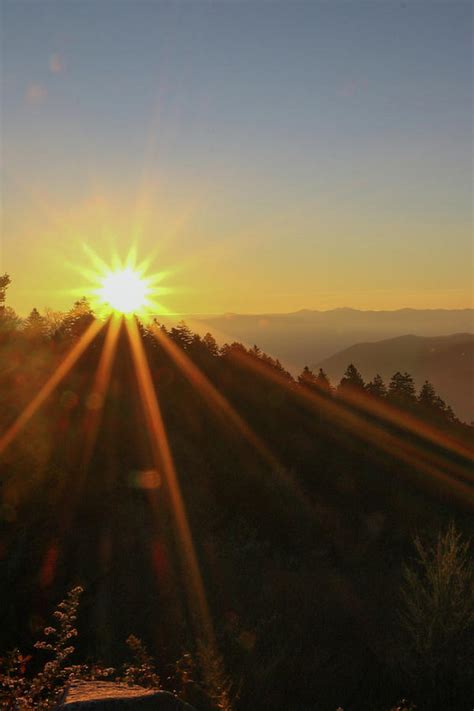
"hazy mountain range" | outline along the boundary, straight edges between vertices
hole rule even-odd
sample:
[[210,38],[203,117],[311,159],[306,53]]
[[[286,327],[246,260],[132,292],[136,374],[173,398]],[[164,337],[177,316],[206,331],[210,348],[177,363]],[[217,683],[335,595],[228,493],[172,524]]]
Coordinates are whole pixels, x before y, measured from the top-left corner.
[[430,336],[442,336],[457,333],[474,333],[474,309],[444,310],[427,310],[405,309],[393,311],[363,311],[347,308],[326,311],[303,310],[294,313],[250,315],[230,314],[209,317],[197,316],[187,318],[190,326],[200,333],[208,329],[220,342],[240,341],[248,345],[256,344],[267,353],[278,358],[293,372],[297,372],[305,365],[314,364],[356,343],[376,341],[405,335]]

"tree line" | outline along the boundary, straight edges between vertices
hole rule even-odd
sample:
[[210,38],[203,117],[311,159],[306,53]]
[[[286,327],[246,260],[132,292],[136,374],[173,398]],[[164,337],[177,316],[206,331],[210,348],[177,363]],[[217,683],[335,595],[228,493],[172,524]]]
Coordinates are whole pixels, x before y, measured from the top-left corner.
[[[368,396],[395,406],[412,411],[430,419],[452,423],[458,422],[453,410],[439,395],[431,382],[425,380],[418,393],[412,376],[407,372],[395,371],[387,385],[378,373],[369,382],[365,382],[357,367],[352,363],[348,364],[343,376],[335,387],[321,367],[316,374],[306,365],[296,379],[286,370],[279,360],[267,355],[256,345],[247,349],[243,344],[236,342],[219,347],[214,337],[208,332],[202,337],[192,332],[183,320],[169,330],[155,318],[154,325],[159,325],[163,333],[182,349],[194,356],[204,352],[214,357],[227,357],[237,352],[244,353],[275,370],[287,380],[329,396]],[[27,338],[37,342],[50,339],[54,342],[71,340],[85,328],[95,316],[87,299],[83,298],[75,302],[70,310],[64,313],[47,309],[43,315],[35,307],[25,319],[19,318],[11,307],[5,307],[6,290],[11,283],[10,277],[5,273],[0,279],[0,317],[3,322],[3,330],[17,331]]]

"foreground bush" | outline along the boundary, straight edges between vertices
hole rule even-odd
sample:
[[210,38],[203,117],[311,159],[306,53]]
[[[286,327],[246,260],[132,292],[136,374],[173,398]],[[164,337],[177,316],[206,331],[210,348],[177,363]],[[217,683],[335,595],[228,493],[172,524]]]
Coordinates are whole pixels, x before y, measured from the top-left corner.
[[[394,688],[402,689],[418,700],[417,706],[403,698],[391,711],[452,711],[469,707],[474,694],[474,567],[470,545],[452,525],[431,544],[415,539],[416,558],[404,566],[399,615],[400,634],[395,656],[397,664],[393,674]],[[195,654],[185,653],[168,672],[159,674],[156,661],[149,655],[141,640],[132,635],[126,641],[131,659],[119,670],[97,664],[76,664],[72,662],[74,651],[73,640],[77,636],[76,623],[82,588],[76,587],[70,591],[54,613],[54,625],[44,628],[44,637],[34,645],[39,655],[26,656],[16,649],[0,661],[0,708],[21,711],[53,711],[68,685],[76,681],[109,680],[156,690],[167,690],[202,711],[214,709],[230,711],[236,707],[235,686],[223,670],[222,659],[214,648],[198,643]],[[241,708],[252,708],[247,704],[241,699]],[[41,662],[42,653],[48,655],[47,661]]]
[[400,619],[402,630],[401,667],[411,677],[413,686],[420,698],[425,700],[426,707],[431,709],[462,708],[463,703],[474,697],[474,565],[469,542],[464,540],[452,524],[444,534],[439,534],[434,544],[429,545],[416,538],[415,543],[417,557],[411,564],[404,566]]
[[131,660],[125,664],[120,672],[113,668],[100,665],[71,664],[70,659],[75,650],[72,641],[78,634],[75,626],[82,588],[76,586],[59,605],[54,613],[55,625],[44,628],[44,639],[35,643],[34,647],[47,653],[50,658],[42,666],[39,672],[30,674],[29,669],[35,661],[31,656],[24,656],[17,648],[0,661],[0,709],[23,711],[52,711],[58,704],[67,686],[76,681],[106,679],[156,690],[166,689],[185,701],[197,702],[202,709],[220,709],[224,711],[231,711],[233,707],[232,684],[223,671],[222,662],[218,654],[201,644],[196,655],[197,664],[191,654],[185,654],[178,660],[169,676],[162,682],[156,668],[155,662],[139,639],[132,635],[125,641],[131,654]]

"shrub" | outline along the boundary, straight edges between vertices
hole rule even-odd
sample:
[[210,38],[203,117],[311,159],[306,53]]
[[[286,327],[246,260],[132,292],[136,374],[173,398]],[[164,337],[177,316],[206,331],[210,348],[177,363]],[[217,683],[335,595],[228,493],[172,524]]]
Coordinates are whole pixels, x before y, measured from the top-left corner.
[[139,685],[148,688],[160,689],[161,685],[160,678],[156,670],[155,662],[149,654],[142,641],[133,635],[130,635],[126,641],[126,643],[132,655],[132,661],[124,666],[123,673],[121,680],[126,683]]
[[[55,625],[44,628],[44,638],[34,644],[35,649],[46,652],[50,657],[42,666],[38,673],[27,674],[33,657],[23,655],[17,648],[0,660],[0,709],[20,711],[51,711],[56,708],[67,686],[75,681],[87,681],[111,678],[118,682],[154,689],[163,689],[157,670],[155,661],[148,653],[142,641],[131,634],[126,642],[132,657],[131,661],[125,664],[120,674],[113,668],[100,665],[70,664],[70,658],[75,650],[72,641],[78,634],[75,625],[81,595],[83,591],[81,587],[74,587],[54,612]],[[199,699],[201,708],[231,711],[233,707],[230,681],[223,671],[222,659],[215,649],[199,644],[196,663],[191,654],[185,653],[173,667],[173,672],[164,686],[184,700]]]
[[69,592],[65,600],[60,603],[54,614],[57,622],[55,627],[49,626],[44,629],[45,640],[37,641],[34,648],[48,652],[51,658],[45,662],[40,672],[30,678],[26,674],[27,666],[32,657],[24,657],[17,649],[2,661],[2,667],[0,671],[0,708],[28,711],[31,709],[48,710],[55,706],[62,694],[65,686],[69,683],[84,676],[86,668],[82,665],[68,665],[69,658],[74,651],[71,641],[77,636],[75,624],[82,588],[76,587]]
[[423,543],[418,537],[414,540],[417,556],[413,563],[404,567],[400,619],[402,633],[401,662],[404,670],[410,674],[421,698],[425,698],[429,708],[446,708],[445,704],[453,704],[467,698],[472,688],[474,664],[474,565],[469,541],[462,540],[454,525],[450,525],[446,532],[439,535],[434,544]]

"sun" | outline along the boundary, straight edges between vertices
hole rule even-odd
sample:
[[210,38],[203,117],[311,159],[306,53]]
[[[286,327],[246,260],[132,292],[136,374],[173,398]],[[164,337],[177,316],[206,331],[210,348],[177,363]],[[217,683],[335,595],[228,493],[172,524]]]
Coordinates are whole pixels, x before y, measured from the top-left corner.
[[80,265],[76,265],[76,269],[92,284],[73,290],[87,298],[96,316],[100,318],[107,318],[113,314],[126,318],[137,317],[145,321],[170,312],[161,301],[162,296],[170,293],[175,290],[163,285],[163,281],[167,278],[169,271],[150,271],[151,259],[145,259],[138,263],[135,249],[131,248],[123,261],[115,253],[109,264],[101,258],[89,247],[83,244],[85,252],[92,264],[92,268],[86,268]]
[[114,311],[124,315],[128,315],[140,312],[147,304],[150,288],[145,279],[138,273],[128,266],[127,268],[108,273],[103,277],[102,284],[98,294],[99,298]]

